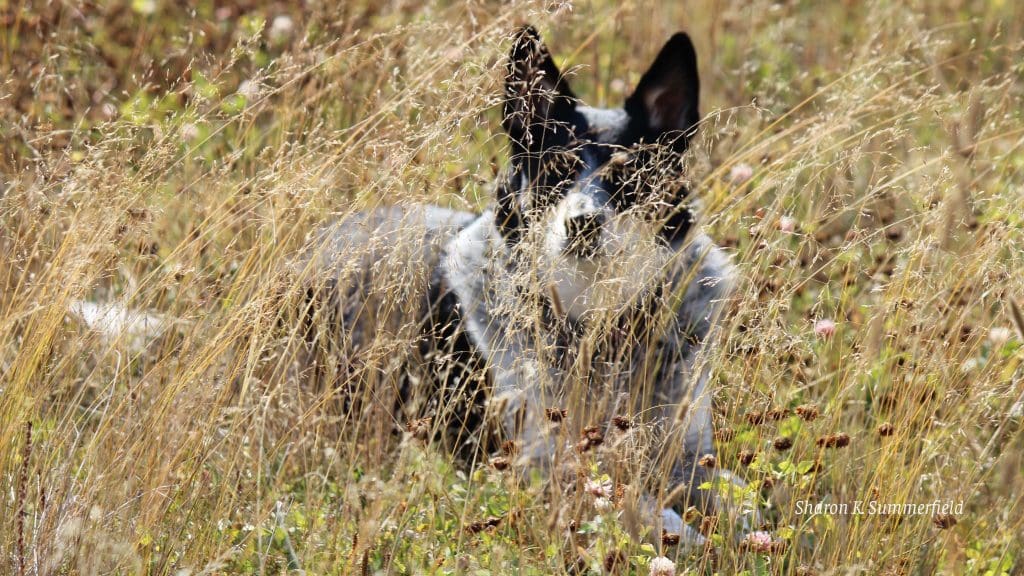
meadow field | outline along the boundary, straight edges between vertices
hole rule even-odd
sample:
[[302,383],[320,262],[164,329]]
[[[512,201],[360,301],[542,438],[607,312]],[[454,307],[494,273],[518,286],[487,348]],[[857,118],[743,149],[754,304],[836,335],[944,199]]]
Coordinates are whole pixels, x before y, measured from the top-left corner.
[[[1021,574],[1024,560],[1024,7],[1012,0],[810,1],[362,1],[349,2],[0,0],[0,574],[638,574]],[[495,453],[459,461],[428,432],[445,418],[409,423],[368,401],[346,410],[351,392],[367,396],[396,382],[416,339],[409,331],[382,332],[356,367],[321,363],[316,380],[303,374],[303,321],[294,314],[313,272],[291,266],[309,247],[317,227],[363,207],[426,201],[470,212],[488,207],[509,151],[500,123],[501,85],[511,31],[525,23],[536,25],[584,102],[618,107],[671,33],[685,29],[698,48],[703,122],[687,159],[687,179],[701,206],[700,227],[731,253],[740,277],[707,360],[713,373],[716,464],[746,479],[745,499],[763,510],[760,538],[737,537],[736,518],[685,517],[710,540],[698,550],[675,544],[634,512],[638,488],[665,473],[640,461],[616,467],[617,452],[643,441],[644,430],[609,431],[603,449],[580,454],[576,482],[554,482]],[[837,505],[932,504],[953,504],[947,512],[854,513]],[[570,412],[561,432],[571,441],[593,422]]]

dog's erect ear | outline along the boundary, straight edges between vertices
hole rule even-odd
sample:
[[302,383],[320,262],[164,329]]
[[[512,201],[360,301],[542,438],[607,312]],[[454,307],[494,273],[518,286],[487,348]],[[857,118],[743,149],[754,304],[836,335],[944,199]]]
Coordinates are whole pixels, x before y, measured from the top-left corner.
[[515,32],[507,66],[504,90],[505,94],[503,124],[512,141],[517,153],[533,151],[567,142],[569,131],[568,123],[575,109],[577,100],[555,63],[537,31],[531,26],[524,26]]
[[695,49],[688,35],[680,32],[675,34],[665,45],[649,69],[642,77],[634,92],[626,101],[624,107],[634,124],[647,141],[656,140],[663,135],[679,151],[685,150],[699,120],[699,78]]

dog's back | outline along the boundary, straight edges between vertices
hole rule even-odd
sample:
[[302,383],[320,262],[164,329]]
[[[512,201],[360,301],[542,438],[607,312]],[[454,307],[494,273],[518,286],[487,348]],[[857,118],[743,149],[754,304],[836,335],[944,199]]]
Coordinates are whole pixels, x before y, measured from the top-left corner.
[[[440,418],[428,426],[433,431],[444,431],[437,436],[463,456],[471,455],[479,438],[475,436],[483,417],[483,376],[467,336],[459,329],[458,303],[444,284],[439,265],[444,246],[478,215],[429,205],[388,206],[354,213],[321,228],[305,256],[294,264],[294,273],[308,279],[304,309],[306,352],[302,358],[303,368],[318,389],[338,389],[346,410],[390,409],[394,430],[425,418]],[[380,374],[363,368],[383,365],[393,368],[383,382],[377,381]]]

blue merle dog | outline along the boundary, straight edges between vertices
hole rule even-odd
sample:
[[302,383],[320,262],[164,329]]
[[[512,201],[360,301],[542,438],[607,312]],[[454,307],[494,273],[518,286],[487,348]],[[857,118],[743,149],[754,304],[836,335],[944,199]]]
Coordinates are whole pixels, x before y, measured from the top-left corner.
[[[727,471],[698,463],[713,452],[711,401],[703,355],[731,286],[733,271],[726,255],[694,226],[693,204],[682,181],[683,155],[699,123],[699,79],[695,50],[687,34],[677,33],[666,43],[621,108],[586,107],[575,95],[534,28],[524,27],[515,32],[506,70],[502,124],[511,144],[510,165],[496,187],[495,205],[479,215],[431,206],[383,208],[341,220],[324,233],[319,258],[335,270],[329,285],[351,348],[379,333],[387,322],[367,319],[369,289],[382,283],[378,262],[393,255],[407,277],[398,282],[405,305],[396,316],[407,322],[412,314],[419,348],[408,371],[419,374],[402,385],[405,407],[411,406],[410,387],[420,389],[419,415],[456,407],[447,427],[460,441],[477,437],[485,413],[494,414],[504,437],[515,440],[519,459],[549,470],[561,449],[556,438],[562,406],[578,406],[580,422],[624,414],[658,433],[649,461],[671,472],[659,487],[665,524],[700,542],[669,507],[692,504],[706,511],[722,504],[713,492],[696,488],[715,478],[742,487]],[[404,250],[397,238],[412,235]],[[353,265],[351,255],[359,251],[364,255]]]

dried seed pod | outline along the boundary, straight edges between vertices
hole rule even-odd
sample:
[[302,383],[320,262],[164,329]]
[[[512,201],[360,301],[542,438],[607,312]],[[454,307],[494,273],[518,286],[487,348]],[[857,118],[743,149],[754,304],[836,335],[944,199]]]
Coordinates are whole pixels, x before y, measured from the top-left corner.
[[938,514],[932,518],[933,524],[940,529],[944,530],[952,527],[957,524],[957,520],[955,516],[951,514]]
[[717,464],[717,458],[712,454],[705,454],[698,459],[698,464],[706,468],[715,468]]
[[667,532],[663,528],[661,538],[663,546],[675,546],[679,544],[680,540],[680,533]]
[[701,521],[699,532],[705,536],[710,537],[714,532],[717,526],[718,520],[718,516],[704,516]]
[[507,457],[496,457],[491,459],[490,463],[493,468],[499,471],[503,471],[509,468],[510,462]]
[[614,416],[611,420],[612,424],[619,430],[624,432],[634,427],[634,422],[630,418],[623,416]]
[[741,450],[738,455],[738,461],[744,466],[749,466],[755,458],[755,452],[748,450]]
[[787,408],[778,408],[774,408],[766,412],[766,416],[769,420],[776,421],[782,420],[790,415],[790,410]]
[[845,433],[839,433],[837,434],[832,434],[820,437],[816,442],[818,446],[828,448],[839,448],[849,446],[851,439],[849,435]]
[[773,441],[773,445],[776,450],[781,451],[785,451],[790,449],[793,445],[793,441],[789,437],[783,436],[778,436]]
[[817,419],[820,414],[819,409],[815,404],[805,404],[797,407],[795,410],[796,414],[806,421],[811,422]]
[[484,520],[474,522],[467,527],[467,531],[474,534],[496,526],[501,523],[502,517],[491,516]]
[[886,437],[892,436],[894,434],[895,430],[894,426],[888,422],[886,422],[878,426],[877,431],[879,436]]
[[701,514],[695,506],[689,506],[683,513],[682,518],[684,523],[689,524],[693,523]]
[[545,411],[546,416],[549,421],[557,423],[562,421],[567,415],[567,410],[563,408],[546,408]]
[[603,564],[606,572],[610,574],[613,574],[625,569],[628,565],[627,556],[620,550],[616,550],[611,552],[610,552],[605,556]]
[[589,426],[584,429],[584,439],[588,441],[590,445],[595,447],[600,445],[603,443],[604,439],[603,435],[597,426]]
[[407,423],[406,428],[411,435],[418,440],[424,441],[428,439],[430,433],[432,418],[430,417],[425,417],[419,419],[413,420]]
[[612,498],[613,503],[621,503],[625,497],[628,486],[622,483],[617,483],[615,486]]
[[765,416],[763,412],[759,411],[753,411],[746,414],[746,419],[750,424],[755,426],[763,424],[765,421]]

